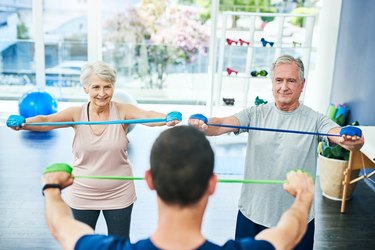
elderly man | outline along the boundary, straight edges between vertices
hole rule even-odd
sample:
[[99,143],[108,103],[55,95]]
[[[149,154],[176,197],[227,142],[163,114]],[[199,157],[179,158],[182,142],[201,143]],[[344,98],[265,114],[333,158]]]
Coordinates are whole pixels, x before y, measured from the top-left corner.
[[[275,101],[261,106],[247,108],[233,115],[225,117],[213,117],[208,119],[200,114],[192,115],[189,124],[201,129],[208,135],[215,136],[230,132],[239,133],[248,132],[248,142],[245,166],[245,178],[252,179],[280,179],[290,170],[300,168],[310,173],[316,173],[317,159],[316,149],[320,140],[328,139],[324,136],[315,136],[299,134],[293,134],[278,132],[267,132],[256,130],[249,130],[243,127],[276,128],[282,130],[293,130],[315,132],[322,134],[340,134],[341,127],[327,117],[300,103],[299,99],[305,86],[304,69],[303,62],[289,55],[282,55],[273,63],[271,68],[272,90]],[[291,205],[293,200],[275,186],[251,185],[243,185],[239,202],[239,209],[236,228],[236,239],[249,236],[253,237],[264,229],[275,226],[283,211]],[[364,145],[364,138],[360,136],[349,136],[344,134],[340,137],[328,136],[330,142],[338,144],[349,150],[358,150]],[[313,249],[314,235],[314,212],[312,208],[309,218],[308,228],[304,237],[296,249],[306,250]],[[206,124],[224,124],[229,126],[210,126]]]

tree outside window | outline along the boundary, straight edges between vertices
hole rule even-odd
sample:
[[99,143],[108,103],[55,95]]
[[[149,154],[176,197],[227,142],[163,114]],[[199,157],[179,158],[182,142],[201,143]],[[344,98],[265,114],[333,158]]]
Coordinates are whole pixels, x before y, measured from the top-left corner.
[[[108,21],[105,26],[106,34],[103,38],[105,42],[105,50],[112,55],[113,62],[119,71],[130,71],[130,73],[143,81],[146,88],[154,88],[163,89],[166,79],[168,66],[176,64],[187,64],[195,61],[199,53],[207,53],[208,42],[209,40],[208,31],[200,19],[200,13],[197,8],[176,6],[165,0],[161,1],[151,0],[146,1],[142,1],[138,7],[129,9],[126,13],[120,13]],[[127,63],[129,56],[135,58],[129,66]],[[127,64],[127,68],[122,66]]]

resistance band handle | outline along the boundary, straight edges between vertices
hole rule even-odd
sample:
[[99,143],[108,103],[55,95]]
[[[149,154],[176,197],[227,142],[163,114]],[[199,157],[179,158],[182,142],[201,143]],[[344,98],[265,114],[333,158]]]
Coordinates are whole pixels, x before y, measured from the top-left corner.
[[69,164],[63,163],[55,163],[48,166],[48,167],[44,169],[43,174],[54,172],[65,172],[69,174],[73,173],[72,172],[72,168]]
[[7,120],[6,123],[7,127],[21,127],[26,121],[25,117],[24,117],[20,115],[10,115]]
[[180,112],[176,111],[171,111],[173,112],[168,113],[166,117],[166,120],[167,122],[175,120],[182,121],[182,114]]
[[195,119],[202,120],[206,125],[208,122],[208,118],[201,114],[194,114],[190,116],[189,119]]
[[355,135],[359,137],[363,136],[362,135],[362,130],[360,128],[352,126],[345,126],[347,127],[342,127],[340,131],[340,136],[345,135],[351,136],[355,136]]

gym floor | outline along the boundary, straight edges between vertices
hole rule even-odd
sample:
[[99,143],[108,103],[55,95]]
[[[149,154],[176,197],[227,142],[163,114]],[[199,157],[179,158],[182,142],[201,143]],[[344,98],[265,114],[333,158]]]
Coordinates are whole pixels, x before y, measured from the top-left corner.
[[[44,217],[44,202],[41,193],[40,177],[42,171],[47,165],[57,162],[72,162],[71,145],[74,131],[70,128],[41,133],[26,131],[14,131],[0,124],[0,189],[0,249],[60,249],[47,228]],[[374,224],[375,220],[375,205],[374,192],[363,182],[359,182],[351,200],[347,204],[347,214],[339,214],[340,202],[328,200],[322,196],[317,181],[316,190],[316,222],[315,249],[373,249],[375,230]],[[241,185],[220,183],[215,194],[210,200],[203,222],[203,232],[206,237],[217,243],[221,243],[234,236],[234,232],[237,210],[237,205]],[[225,135],[210,138],[216,154],[215,172],[219,174],[219,178],[242,178],[246,141],[246,137]],[[143,181],[136,181],[136,189],[138,198],[133,209],[131,229],[131,240],[135,241],[149,236],[155,228],[157,221],[155,192],[150,192]],[[165,127],[152,128],[138,125],[129,133],[129,157],[132,162],[135,176],[143,176],[144,171],[148,168],[148,161],[150,148],[154,140]],[[97,227],[97,233],[106,233],[105,221],[101,215]],[[198,113],[199,107],[194,108],[191,113]],[[164,110],[156,109],[166,113],[170,106]],[[181,111],[177,106],[171,109]]]

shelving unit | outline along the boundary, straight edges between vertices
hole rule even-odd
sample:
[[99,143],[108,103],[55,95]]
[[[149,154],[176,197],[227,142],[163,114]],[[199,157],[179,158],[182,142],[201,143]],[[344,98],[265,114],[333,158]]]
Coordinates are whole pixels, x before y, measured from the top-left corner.
[[[215,89],[213,100],[215,105],[225,105],[222,98],[234,98],[223,93],[223,87],[227,84],[233,84],[233,89],[237,90],[237,96],[242,96],[239,101],[237,97],[234,105],[239,106],[249,106],[253,100],[249,99],[250,87],[255,82],[268,85],[270,89],[271,83],[269,69],[273,61],[279,56],[283,54],[290,54],[301,59],[304,63],[305,69],[305,76],[308,76],[312,46],[312,36],[316,15],[292,14],[256,13],[240,12],[223,12],[222,18],[221,37],[218,37],[219,50]],[[303,29],[296,26],[288,27],[289,21],[293,18],[302,18],[304,25]],[[231,24],[229,23],[235,19],[244,21],[243,29],[228,28]],[[265,69],[269,75],[255,77],[251,76],[251,71]],[[229,45],[227,38],[236,41],[243,40],[242,47],[239,42]],[[273,43],[272,47],[268,44],[264,47],[261,41],[261,38]],[[270,23],[262,23],[261,18],[270,18],[274,21]],[[228,68],[238,71],[238,73],[228,74],[227,69]],[[294,34],[302,34],[302,37],[294,37]],[[234,85],[243,84],[242,89]],[[249,45],[244,42],[249,42]]]

